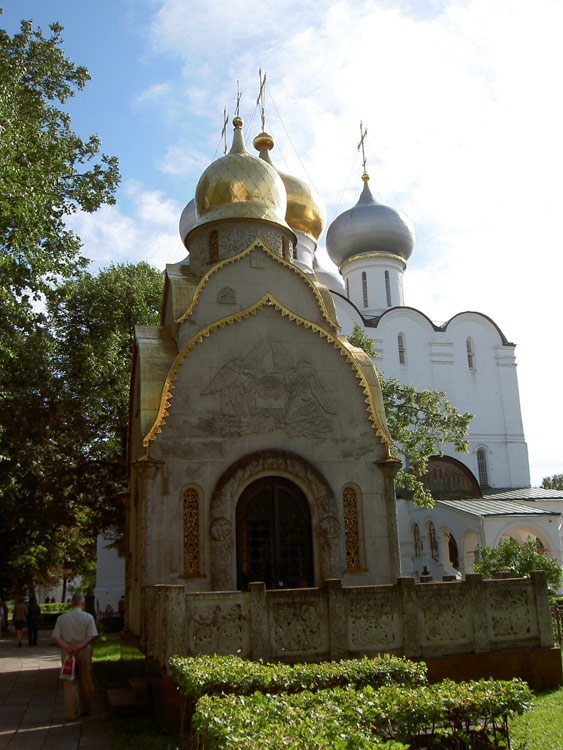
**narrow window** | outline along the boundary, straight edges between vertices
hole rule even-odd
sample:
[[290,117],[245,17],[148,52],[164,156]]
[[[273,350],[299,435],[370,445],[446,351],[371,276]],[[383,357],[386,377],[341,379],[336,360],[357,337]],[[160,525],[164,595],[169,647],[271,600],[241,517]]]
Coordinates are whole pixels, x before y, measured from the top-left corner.
[[418,524],[414,524],[413,528],[414,546],[414,551],[415,557],[420,557],[422,552],[422,541],[420,535],[420,530]]
[[428,527],[429,535],[431,556],[434,561],[439,562],[439,551],[434,524],[430,522]]
[[398,348],[399,362],[402,366],[406,364],[406,353],[405,338],[404,334],[400,333],[397,340],[398,342]]
[[362,272],[362,285],[363,301],[363,305],[366,309],[368,306],[368,297],[367,280],[367,276],[366,272]]
[[479,448],[476,453],[477,459],[477,466],[478,472],[479,482],[481,486],[489,486],[488,470],[486,449],[482,448]]
[[391,307],[392,305],[391,297],[390,280],[389,271],[385,271],[385,281],[386,297],[387,307]]
[[218,232],[215,230],[210,233],[209,238],[209,262],[217,262],[219,259],[219,253]]
[[346,295],[348,299],[350,298],[349,281],[348,277],[346,280]]
[[197,576],[199,573],[199,492],[194,488],[189,488],[184,491],[183,514],[184,558],[184,575],[189,576]]
[[357,570],[361,569],[360,560],[358,518],[358,511],[356,491],[351,487],[344,488],[343,497],[344,524],[346,555],[346,562],[347,570]]
[[466,338],[466,345],[468,365],[469,369],[473,371],[476,369],[475,364],[475,355],[474,351],[473,342],[471,338]]

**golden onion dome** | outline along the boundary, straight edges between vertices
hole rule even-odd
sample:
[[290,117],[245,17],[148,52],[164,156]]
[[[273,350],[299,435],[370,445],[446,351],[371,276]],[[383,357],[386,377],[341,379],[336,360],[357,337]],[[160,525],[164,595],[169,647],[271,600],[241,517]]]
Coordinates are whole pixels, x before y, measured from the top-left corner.
[[269,152],[274,146],[274,138],[266,132],[262,132],[254,138],[253,145],[259,152],[260,158],[276,169],[282,180],[287,194],[287,208],[285,216],[286,223],[293,229],[301,231],[312,237],[316,242],[322,233],[326,223],[326,210],[321,198],[316,191],[302,180],[282,172],[273,165]]
[[228,154],[214,161],[203,173],[196,188],[195,199],[197,219],[197,227],[216,220],[233,219],[256,219],[275,223],[288,228],[284,218],[286,211],[286,193],[282,180],[273,167],[247,152],[242,131],[243,120],[236,116],[233,120],[234,130],[232,146]]

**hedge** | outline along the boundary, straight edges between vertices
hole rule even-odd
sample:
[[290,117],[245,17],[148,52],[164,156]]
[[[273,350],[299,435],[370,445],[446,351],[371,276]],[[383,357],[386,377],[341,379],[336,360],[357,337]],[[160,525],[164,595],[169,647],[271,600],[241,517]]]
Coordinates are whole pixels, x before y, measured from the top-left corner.
[[184,696],[196,700],[207,694],[231,694],[248,695],[257,691],[271,693],[295,693],[307,689],[312,691],[350,685],[360,688],[368,686],[375,687],[396,684],[411,686],[421,685],[426,682],[426,664],[409,661],[403,658],[388,655],[335,662],[285,664],[267,664],[245,660],[237,656],[171,657],[170,664],[172,675]]
[[263,750],[334,748],[356,750],[379,748],[398,750],[409,748],[450,748],[461,749],[505,747],[509,741],[507,718],[530,708],[531,694],[529,688],[519,680],[508,682],[482,680],[460,684],[448,681],[434,685],[408,687],[393,685],[375,689],[369,686],[359,690],[350,687],[312,692],[308,690],[290,695],[256,693],[249,695],[204,696],[198,702],[193,722],[199,745],[207,750],[234,750],[259,747]]

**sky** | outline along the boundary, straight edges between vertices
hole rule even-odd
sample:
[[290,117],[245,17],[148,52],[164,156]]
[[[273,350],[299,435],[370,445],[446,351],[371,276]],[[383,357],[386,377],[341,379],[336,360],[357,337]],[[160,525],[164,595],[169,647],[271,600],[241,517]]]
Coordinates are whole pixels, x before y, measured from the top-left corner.
[[[88,68],[93,80],[68,105],[74,130],[83,137],[98,133],[105,153],[118,156],[122,177],[115,205],[71,217],[93,271],[113,263],[147,260],[159,269],[186,256],[178,232],[178,219],[206,166],[223,153],[223,110],[234,116],[238,80],[248,149],[261,127],[256,104],[260,68],[267,73],[265,105],[266,128],[277,141],[272,157],[278,167],[313,184],[327,205],[328,222],[355,203],[361,188],[361,160],[357,148],[361,120],[367,128],[366,152],[371,189],[377,199],[406,213],[416,229],[416,245],[404,277],[405,301],[439,323],[464,310],[477,310],[492,317],[516,348],[521,404],[533,486],[538,486],[544,476],[563,472],[563,397],[561,391],[563,347],[554,340],[561,323],[563,244],[561,227],[563,158],[563,108],[561,98],[563,0],[317,0],[310,4],[297,0],[102,0],[1,0],[0,26],[13,34],[23,17],[46,29],[52,20],[62,23],[67,56]],[[317,253],[328,264],[322,236]]]

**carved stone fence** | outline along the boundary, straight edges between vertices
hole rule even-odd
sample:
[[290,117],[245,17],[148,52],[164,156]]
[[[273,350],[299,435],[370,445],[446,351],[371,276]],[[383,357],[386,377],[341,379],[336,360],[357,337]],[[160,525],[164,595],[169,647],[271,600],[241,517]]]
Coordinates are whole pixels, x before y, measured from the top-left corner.
[[175,654],[238,654],[246,658],[285,661],[315,661],[388,652],[416,659],[459,654],[481,653],[553,647],[553,634],[544,571],[538,571],[523,579],[484,580],[480,574],[467,575],[461,582],[415,583],[413,578],[399,578],[394,585],[343,587],[340,580],[330,579],[321,588],[269,590],[261,583],[252,583],[248,592],[185,593],[183,586],[154,586],[144,588],[143,617],[141,645],[147,655],[166,667],[169,657]]

